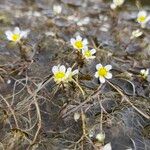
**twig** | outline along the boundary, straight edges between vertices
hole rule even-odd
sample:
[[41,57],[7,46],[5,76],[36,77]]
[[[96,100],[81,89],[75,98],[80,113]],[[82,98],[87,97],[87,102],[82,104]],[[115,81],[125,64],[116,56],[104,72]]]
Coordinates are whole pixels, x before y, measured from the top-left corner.
[[134,107],[133,103],[130,102],[130,101],[123,93],[120,89],[120,88],[115,86],[110,82],[107,80],[107,81],[109,84],[110,85],[124,98],[124,101],[125,99],[127,103],[131,105],[134,109],[144,117],[147,119],[150,119],[150,116],[144,113],[135,106]]
[[79,82],[77,82],[73,79],[71,80],[77,85],[81,92],[84,97],[85,93],[81,87],[78,83]]
[[9,109],[13,116],[16,126],[16,128],[19,128],[17,119],[15,115],[14,111],[11,107],[10,105],[4,97],[0,94],[0,96],[3,100]]
[[86,100],[71,110],[67,112],[67,113],[62,116],[64,118],[68,116],[70,114],[76,111],[84,105],[90,101],[90,100],[96,98],[94,97],[98,97],[97,96],[100,92],[100,88],[102,87],[102,83],[97,89],[97,90],[92,93]]
[[34,138],[32,142],[32,146],[34,144],[36,140],[38,135],[41,128],[42,123],[40,122],[42,121],[41,116],[40,109],[36,98],[36,94],[34,97],[34,103],[37,111],[38,121],[38,128],[34,137]]
[[42,82],[38,84],[38,88],[34,91],[32,95],[31,95],[25,100],[27,101],[31,99],[33,96],[34,98],[34,94],[35,95],[44,87],[54,78],[52,77],[50,78],[45,82]]

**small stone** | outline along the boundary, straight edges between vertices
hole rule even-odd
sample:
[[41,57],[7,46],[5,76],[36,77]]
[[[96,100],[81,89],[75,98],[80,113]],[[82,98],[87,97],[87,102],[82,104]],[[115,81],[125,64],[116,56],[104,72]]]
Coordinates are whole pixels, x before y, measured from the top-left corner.
[[80,117],[80,113],[76,112],[75,114],[74,112],[74,120],[77,122],[78,121]]

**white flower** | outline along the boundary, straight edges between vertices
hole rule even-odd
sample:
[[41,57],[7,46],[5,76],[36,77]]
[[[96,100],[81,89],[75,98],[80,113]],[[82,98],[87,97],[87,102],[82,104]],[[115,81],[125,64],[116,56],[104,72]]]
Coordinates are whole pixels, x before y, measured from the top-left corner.
[[62,7],[59,5],[54,5],[53,8],[54,13],[56,14],[60,14],[62,11]]
[[105,139],[105,133],[98,133],[96,136],[96,138],[99,142],[103,143]]
[[67,70],[66,74],[67,78],[67,81],[71,81],[73,76],[77,74],[78,74],[79,70],[78,72],[78,69],[77,69],[73,71],[72,72],[72,68],[70,66]]
[[142,69],[140,72],[140,73],[143,78],[147,78],[149,74],[149,69]]
[[144,10],[141,11],[140,10],[137,16],[137,21],[141,26],[143,29],[145,27],[146,23],[150,20],[150,16],[148,16],[147,12]]
[[87,46],[82,49],[82,54],[85,59],[90,60],[88,59],[93,59],[97,56],[93,56],[96,52],[96,50],[94,49],[89,50]]
[[88,43],[87,39],[82,39],[82,38],[79,34],[76,38],[76,39],[73,38],[72,37],[70,41],[74,48],[78,50],[80,50],[84,48]]
[[105,77],[107,79],[111,79],[112,78],[112,74],[108,71],[112,69],[112,66],[110,65],[106,65],[104,68],[101,64],[97,64],[96,66],[97,72],[95,73],[95,77],[98,78],[99,78],[100,82],[103,83],[105,82]]
[[52,71],[54,75],[54,80],[56,83],[65,82],[67,78],[66,73],[66,67],[63,65],[59,65],[57,66],[53,66]]
[[144,33],[138,29],[133,31],[131,36],[130,39],[133,39],[139,37]]
[[22,31],[18,28],[20,27],[15,27],[14,31],[11,31],[9,30],[5,32],[6,35],[8,40],[15,42],[19,42],[22,38],[27,38],[27,36],[29,32],[29,30]]
[[110,5],[111,9],[116,9],[116,8],[121,6],[121,4],[122,6],[125,0],[113,0],[113,3]]
[[63,65],[59,65],[57,66],[53,66],[52,71],[54,75],[54,81],[58,84],[62,82],[67,82],[71,81],[73,76],[78,73],[78,70],[76,70],[72,71],[72,68],[65,69],[67,68]]

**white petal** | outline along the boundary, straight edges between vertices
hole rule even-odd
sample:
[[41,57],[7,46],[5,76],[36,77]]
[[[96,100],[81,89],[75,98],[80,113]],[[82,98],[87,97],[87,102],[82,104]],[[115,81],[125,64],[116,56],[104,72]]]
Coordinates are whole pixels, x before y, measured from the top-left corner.
[[94,50],[93,48],[91,51],[92,54],[95,54],[96,52],[95,48]]
[[72,70],[72,68],[70,66],[67,70],[67,72],[71,72]]
[[82,49],[82,54],[84,55],[86,51],[85,49]]
[[58,66],[54,66],[52,67],[52,71],[55,75],[56,72],[58,72]]
[[85,55],[85,53],[88,49],[87,45],[86,47],[85,45],[82,50],[82,54]]
[[73,71],[72,74],[74,75],[79,73],[79,70],[77,69]]
[[7,31],[5,31],[5,35],[7,36],[11,36],[12,34],[13,33],[9,30]]
[[14,32],[16,34],[20,34],[20,30],[19,27],[15,27]]
[[73,38],[71,38],[70,41],[73,46],[76,40]]
[[24,38],[26,38],[28,34],[28,31],[21,31],[20,36]]
[[112,77],[112,75],[109,71],[105,77],[108,79],[111,79]]
[[6,35],[8,40],[11,40],[12,38],[12,32],[10,31],[6,31],[5,34]]
[[53,6],[53,10],[56,14],[60,14],[62,10],[62,7],[59,5],[55,5]]
[[76,38],[77,41],[81,41],[82,39],[82,38],[79,34]]
[[132,33],[132,36],[130,38],[132,39],[140,36],[144,33],[138,29],[136,31],[135,29]]
[[121,6],[124,2],[124,0],[113,0],[113,3],[117,6]]
[[146,70],[144,69],[143,68],[140,72],[140,73],[145,74]]
[[105,83],[105,78],[101,76],[100,75],[99,79],[101,83]]
[[147,17],[145,22],[147,23],[150,19],[150,16]]
[[88,43],[87,39],[84,39],[83,41],[83,45],[86,46]]
[[96,69],[98,70],[99,68],[103,67],[100,63],[96,65]]
[[117,6],[113,3],[110,5],[111,9],[114,9],[112,10],[116,9]]
[[146,74],[149,74],[149,69],[146,69]]
[[96,72],[94,76],[97,78],[99,77],[98,72]]
[[88,46],[86,46],[88,45],[84,46],[83,50],[85,51],[88,50]]
[[65,72],[66,71],[66,67],[63,65],[62,64],[59,68],[59,71]]
[[112,66],[110,65],[106,65],[105,68],[107,71],[108,71],[112,69]]
[[143,11],[141,11],[138,13],[138,17],[142,16],[146,17],[144,16],[147,16],[147,13],[144,9]]
[[66,72],[66,76],[69,76],[71,74],[72,70],[72,69],[73,68],[69,67]]

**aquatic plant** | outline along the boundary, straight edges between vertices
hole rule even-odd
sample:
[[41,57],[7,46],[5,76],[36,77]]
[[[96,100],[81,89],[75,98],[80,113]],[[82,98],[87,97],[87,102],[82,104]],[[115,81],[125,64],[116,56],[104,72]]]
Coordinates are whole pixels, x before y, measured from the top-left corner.
[[96,54],[96,50],[94,49],[89,50],[87,46],[82,49],[82,53],[83,57],[87,60],[93,59],[97,56],[94,56],[95,52]]
[[54,75],[54,81],[58,84],[62,82],[64,83],[70,81],[71,81],[73,76],[78,73],[78,70],[76,70],[72,71],[72,68],[65,69],[67,68],[63,65],[56,65],[58,66],[53,66],[52,71]]
[[110,65],[106,65],[104,68],[101,64],[97,64],[96,66],[97,72],[95,73],[95,77],[98,78],[100,79],[98,80],[102,83],[105,83],[105,77],[107,79],[111,79],[112,78],[112,74],[109,72],[112,68],[112,66]]
[[148,77],[149,73],[149,69],[142,69],[140,72],[141,76],[145,79]]
[[5,32],[6,36],[8,40],[14,42],[18,42],[23,38],[27,38],[27,36],[29,32],[29,30],[25,30],[25,31],[20,30],[20,28],[19,27],[15,27],[13,31],[8,30],[6,31]]
[[142,26],[140,27],[145,28],[146,24],[150,19],[150,17],[145,10],[143,10],[139,11],[139,13],[137,15],[137,22]]
[[71,40],[70,41],[73,47],[78,50],[80,51],[81,50],[86,46],[87,46],[88,42],[86,38],[85,39],[81,39],[83,38],[79,35],[75,38],[77,39],[71,38]]

